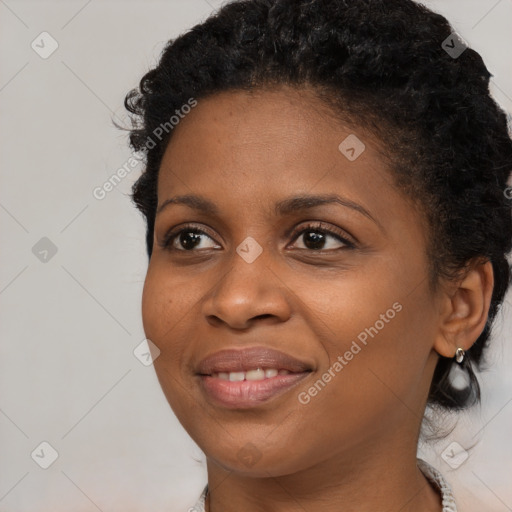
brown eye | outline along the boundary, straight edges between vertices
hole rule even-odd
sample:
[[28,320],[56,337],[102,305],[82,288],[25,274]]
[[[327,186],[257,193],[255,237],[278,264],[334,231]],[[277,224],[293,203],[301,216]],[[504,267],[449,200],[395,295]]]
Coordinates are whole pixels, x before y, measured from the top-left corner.
[[[354,248],[356,245],[340,232],[324,228],[321,223],[319,224],[311,224],[300,230],[295,236],[294,240],[298,240],[302,238],[303,247],[301,249],[317,251],[322,250],[334,250],[342,248]],[[328,242],[331,238],[334,242]],[[325,245],[331,245],[328,247]]]
[[[172,250],[187,252],[192,252],[196,249],[206,249],[215,248],[215,246],[205,247],[200,245],[207,239],[213,240],[205,231],[195,227],[183,227],[183,228],[169,232],[165,237],[161,244],[162,248]],[[177,245],[182,247],[180,249]]]

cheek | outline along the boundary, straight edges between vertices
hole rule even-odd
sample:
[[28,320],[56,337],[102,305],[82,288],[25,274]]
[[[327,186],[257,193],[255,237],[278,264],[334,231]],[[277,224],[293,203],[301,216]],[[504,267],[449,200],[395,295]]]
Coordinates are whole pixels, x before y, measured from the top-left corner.
[[297,292],[301,297],[301,301],[306,305],[310,318],[306,319],[315,323],[315,331],[325,333],[331,343],[331,350],[343,350],[346,343],[359,337],[362,342],[369,335],[364,333],[369,329],[375,333],[375,326],[378,332],[385,331],[395,320],[400,314],[402,307],[400,302],[401,294],[394,283],[389,280],[385,281],[381,278],[384,273],[377,270],[370,272],[367,267],[364,272],[354,271],[332,277],[321,282],[317,279],[307,281],[302,280],[302,286],[297,287]]
[[[388,386],[401,396],[407,397],[416,386],[416,391],[422,380],[422,375],[434,342],[436,323],[432,297],[425,282],[417,286],[419,272],[411,272],[407,278],[404,264],[402,273],[389,269],[375,268],[375,272],[366,271],[364,275],[348,274],[337,283],[335,279],[325,286],[322,291],[305,294],[303,300],[307,305],[314,323],[314,330],[326,353],[323,359],[319,377],[326,371],[341,377],[332,380],[338,382],[331,389],[341,398],[357,395],[359,400],[370,399],[361,395],[361,390],[372,388],[372,395],[379,396],[378,389]],[[318,290],[318,286],[304,286],[303,290]]]
[[142,295],[142,316],[143,326],[146,336],[154,342],[158,342],[159,334],[162,329],[162,322],[166,317],[163,305],[162,291],[158,285],[158,281],[155,278],[150,266],[145,280]]
[[[400,402],[408,406],[402,410],[418,410],[419,416],[428,373],[425,372],[434,340],[434,319],[428,312],[429,306],[425,296],[418,294],[418,296],[410,296],[401,299],[395,315],[389,315],[390,310],[384,312],[383,320],[370,320],[368,325],[363,328],[363,338],[367,343],[363,346],[360,342],[361,352],[357,355],[359,362],[358,367],[347,368],[347,382],[351,386],[349,376],[371,388],[372,392],[363,394],[359,399],[371,401],[372,395],[376,401],[391,407]],[[390,410],[386,406],[383,410]],[[353,390],[356,395],[358,390]]]
[[187,306],[179,295],[179,288],[174,281],[168,272],[164,272],[155,264],[150,264],[143,287],[141,308],[143,325],[146,337],[150,339],[158,346],[160,350],[164,349],[164,342],[175,327],[178,319],[182,317]]
[[153,361],[153,366],[162,389],[173,411],[181,418],[186,416],[195,405],[190,399],[190,395],[183,392],[182,376],[180,372],[182,368],[182,362],[186,354],[187,344],[184,340],[188,339],[187,333],[183,331],[187,314],[191,309],[194,303],[189,303],[186,294],[180,293],[181,286],[168,270],[152,262],[149,267],[144,284],[142,295],[142,314],[143,326],[146,337],[154,343],[160,351],[159,356]]
[[198,308],[202,297],[209,290],[205,284],[205,277],[200,273],[192,275],[170,269],[168,264],[156,257],[150,264],[144,284],[141,303],[143,327],[146,335],[161,351],[161,360],[172,361],[174,365],[184,356],[197,323]]

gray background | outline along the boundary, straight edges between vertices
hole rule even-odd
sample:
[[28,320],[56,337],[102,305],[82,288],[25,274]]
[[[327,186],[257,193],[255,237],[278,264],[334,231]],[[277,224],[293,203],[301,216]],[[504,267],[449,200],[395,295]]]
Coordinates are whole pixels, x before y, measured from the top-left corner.
[[[130,159],[125,133],[112,127],[112,116],[125,125],[128,121],[122,104],[125,94],[156,61],[165,42],[208,16],[222,2],[213,0],[121,1],[44,1],[0,0],[0,124],[2,264],[0,268],[1,343],[0,348],[0,512],[98,511],[184,511],[195,502],[207,479],[203,454],[183,430],[167,404],[151,365],[146,366],[132,353],[144,338],[140,314],[140,299],[147,262],[144,247],[144,224],[127,195],[141,168],[141,163],[100,201],[91,193]],[[422,447],[420,454],[436,465],[456,489],[462,512],[512,511],[512,445],[510,438],[512,403],[511,294],[495,329],[495,337],[483,383],[483,406],[461,416],[457,428],[436,446]],[[510,53],[512,45],[512,0],[444,0],[424,3],[448,17],[454,27],[483,57],[493,75],[492,94],[504,109],[512,112],[512,83]],[[456,470],[440,456],[453,441],[470,450],[468,459]],[[41,53],[51,48],[48,36],[38,37],[45,30],[58,42],[58,49],[45,60],[30,46],[34,39]],[[59,456],[46,470],[41,467],[52,453],[42,442],[48,442]]]

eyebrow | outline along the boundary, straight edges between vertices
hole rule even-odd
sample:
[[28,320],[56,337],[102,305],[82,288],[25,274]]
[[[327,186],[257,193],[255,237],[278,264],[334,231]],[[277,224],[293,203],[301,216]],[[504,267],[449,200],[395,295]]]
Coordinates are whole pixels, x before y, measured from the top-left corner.
[[[382,228],[381,224],[362,206],[352,201],[335,194],[327,195],[303,195],[291,197],[277,202],[274,209],[275,213],[282,216],[296,212],[311,209],[315,207],[330,204],[338,204],[356,211],[370,219]],[[197,195],[191,194],[187,194],[166,199],[157,209],[156,215],[163,211],[166,207],[172,204],[182,204],[208,215],[215,216],[219,216],[219,209],[214,203],[207,199]]]

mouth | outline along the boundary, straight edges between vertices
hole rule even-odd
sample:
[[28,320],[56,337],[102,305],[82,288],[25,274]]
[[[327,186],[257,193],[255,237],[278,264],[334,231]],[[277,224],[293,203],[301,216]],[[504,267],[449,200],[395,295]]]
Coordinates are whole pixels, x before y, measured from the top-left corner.
[[295,358],[282,352],[263,347],[254,347],[242,350],[222,350],[202,360],[198,367],[196,375],[200,378],[200,387],[207,400],[222,407],[230,409],[246,409],[259,406],[291,389],[310,374],[313,370],[312,364]]
[[246,371],[216,372],[212,373],[210,377],[232,382],[249,381],[257,381],[266,380],[281,375],[288,375],[295,372],[291,372],[285,369],[269,368],[264,369],[262,368],[257,368]]

